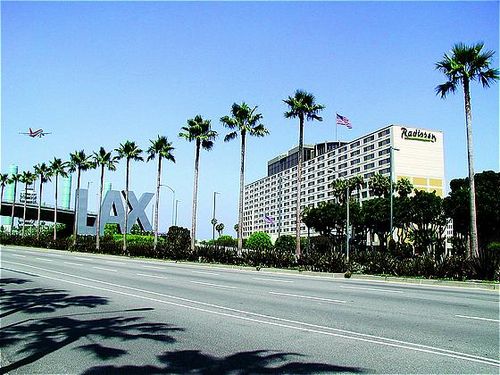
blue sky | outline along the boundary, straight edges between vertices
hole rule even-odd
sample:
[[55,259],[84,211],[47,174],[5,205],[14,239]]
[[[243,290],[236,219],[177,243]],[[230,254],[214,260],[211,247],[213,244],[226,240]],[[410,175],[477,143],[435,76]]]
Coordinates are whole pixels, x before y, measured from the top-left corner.
[[[404,124],[443,131],[445,138],[445,172],[447,180],[467,175],[463,95],[459,92],[443,101],[434,95],[434,87],[445,79],[433,66],[456,42],[472,43],[483,40],[488,49],[495,49],[494,66],[498,67],[499,35],[499,2],[493,2],[77,2],[1,2],[2,117],[1,122],[1,168],[3,173],[13,163],[26,170],[55,156],[67,159],[70,152],[81,149],[91,153],[101,146],[111,150],[126,140],[136,141],[144,150],[159,133],[173,141],[177,163],[165,166],[162,180],[176,191],[176,198],[180,200],[178,224],[190,228],[194,146],[176,136],[187,119],[199,114],[211,120],[220,137],[212,152],[201,154],[198,223],[199,238],[211,238],[212,195],[217,190],[217,218],[226,225],[226,233],[235,235],[232,227],[237,221],[239,162],[239,142],[222,143],[226,131],[219,123],[219,118],[229,113],[232,103],[244,101],[258,107],[270,132],[268,137],[248,140],[246,182],[266,176],[267,160],[297,145],[298,122],[282,118],[286,108],[282,100],[299,88],[314,93],[318,102],[326,106],[323,123],[307,123],[304,142],[312,143],[335,139],[334,115],[338,112],[351,118],[353,130],[339,129],[339,139],[349,140],[392,123]],[[476,85],[471,88],[476,171],[499,169],[499,88],[497,83],[487,91]],[[155,190],[155,163],[133,163],[130,187],[137,193]],[[165,231],[171,220],[172,193],[165,187],[162,193],[160,228]],[[90,181],[90,206],[95,208],[98,183],[98,171],[83,174],[82,185]],[[125,167],[123,163],[107,178],[117,190],[124,187]],[[44,129],[53,133],[42,139],[33,139],[17,134],[29,127]],[[44,201],[52,202],[52,187],[49,183],[44,191]]]

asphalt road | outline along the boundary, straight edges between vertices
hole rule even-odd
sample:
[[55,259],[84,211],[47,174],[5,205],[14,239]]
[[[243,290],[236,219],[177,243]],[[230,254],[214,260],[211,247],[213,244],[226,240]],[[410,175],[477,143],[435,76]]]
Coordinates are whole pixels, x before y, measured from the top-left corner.
[[1,364],[3,373],[24,374],[93,374],[174,373],[178,374],[375,373],[476,373],[498,374],[500,370],[499,349],[499,291],[376,282],[235,269],[34,249],[3,247],[1,251]]

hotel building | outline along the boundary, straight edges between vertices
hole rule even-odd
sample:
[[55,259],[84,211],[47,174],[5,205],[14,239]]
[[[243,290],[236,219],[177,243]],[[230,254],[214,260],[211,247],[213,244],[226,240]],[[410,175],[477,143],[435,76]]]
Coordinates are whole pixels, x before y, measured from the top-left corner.
[[[437,195],[444,197],[444,162],[443,135],[441,131],[429,130],[401,125],[390,125],[348,142],[326,142],[313,145],[304,145],[303,154],[301,211],[306,207],[314,206],[333,199],[331,184],[334,179],[346,179],[358,175],[362,176],[365,182],[361,192],[361,200],[371,198],[368,182],[373,175],[379,173],[389,177],[391,172],[391,146],[393,150],[392,170],[394,181],[405,177],[409,179],[417,189],[431,192],[435,190]],[[268,172],[267,176],[245,186],[244,201],[243,237],[247,237],[252,233],[258,231],[267,232],[274,239],[281,235],[295,234],[295,219],[297,192],[297,180],[298,146],[268,161]],[[303,223],[300,229],[303,235],[307,235],[307,229]]]

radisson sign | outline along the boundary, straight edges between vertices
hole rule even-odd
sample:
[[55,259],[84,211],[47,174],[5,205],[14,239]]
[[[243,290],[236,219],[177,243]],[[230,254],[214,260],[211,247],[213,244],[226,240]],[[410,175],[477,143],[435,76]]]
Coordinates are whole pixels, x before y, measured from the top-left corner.
[[413,140],[427,142],[431,142],[433,143],[437,141],[436,137],[433,133],[419,129],[408,129],[403,127],[402,129],[401,127],[401,138],[408,140]]

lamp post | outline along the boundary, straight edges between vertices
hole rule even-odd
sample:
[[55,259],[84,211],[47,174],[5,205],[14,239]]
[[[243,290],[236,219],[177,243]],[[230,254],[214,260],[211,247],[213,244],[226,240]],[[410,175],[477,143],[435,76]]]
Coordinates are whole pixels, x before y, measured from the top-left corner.
[[181,200],[176,200],[175,203],[175,217],[174,226],[177,226],[177,216],[178,208],[178,204],[180,201]]
[[393,163],[394,151],[399,151],[399,149],[391,145],[390,148],[390,200],[390,236],[392,240],[393,234]]
[[349,241],[350,237],[349,224],[350,219],[349,216],[350,212],[349,211],[349,201],[350,195],[349,186],[346,180],[346,258],[347,264],[349,261]]
[[218,192],[213,192],[213,214],[211,222],[212,226],[213,232],[212,240],[215,240],[215,226],[217,223],[216,216],[215,218],[216,210],[216,195],[221,194]]
[[166,187],[171,191],[173,195],[172,204],[172,218],[171,221],[173,226],[174,224],[174,207],[176,199],[175,198],[175,194],[176,196],[175,190],[171,187],[167,185],[159,185],[165,187]]

